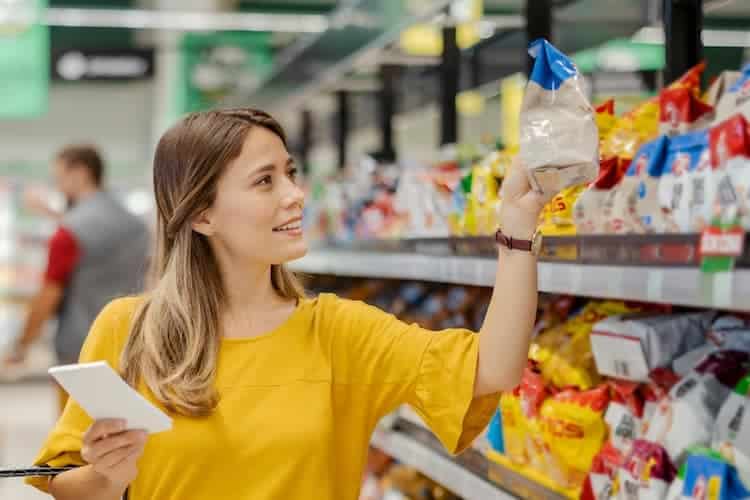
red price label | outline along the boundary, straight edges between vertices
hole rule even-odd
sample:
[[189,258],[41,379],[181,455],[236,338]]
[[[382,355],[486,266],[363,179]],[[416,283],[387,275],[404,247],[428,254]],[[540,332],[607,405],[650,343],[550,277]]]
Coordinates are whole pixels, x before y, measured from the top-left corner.
[[738,257],[742,255],[744,249],[745,235],[744,231],[740,228],[734,229],[727,231],[721,231],[715,228],[710,228],[703,231],[700,242],[700,252],[701,256],[734,257]]

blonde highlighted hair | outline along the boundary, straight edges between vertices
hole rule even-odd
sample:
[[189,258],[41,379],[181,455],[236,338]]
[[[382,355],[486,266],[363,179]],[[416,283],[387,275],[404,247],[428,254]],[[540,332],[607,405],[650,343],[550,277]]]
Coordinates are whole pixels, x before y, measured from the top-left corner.
[[[134,386],[143,382],[159,401],[172,411],[188,416],[203,416],[211,413],[218,403],[218,395],[214,386],[220,340],[220,312],[226,298],[217,262],[205,236],[193,231],[190,223],[196,215],[210,206],[215,198],[217,181],[227,165],[239,155],[248,132],[255,127],[262,127],[278,135],[286,146],[286,136],[281,126],[269,115],[261,111],[249,109],[231,109],[194,113],[184,118],[163,135],[156,149],[153,168],[153,178],[157,209],[156,248],[152,265],[151,288],[135,313],[126,346],[122,354],[121,367],[125,381]],[[297,278],[282,265],[272,266],[271,277],[273,287],[280,296],[291,300],[303,298],[304,292]]]

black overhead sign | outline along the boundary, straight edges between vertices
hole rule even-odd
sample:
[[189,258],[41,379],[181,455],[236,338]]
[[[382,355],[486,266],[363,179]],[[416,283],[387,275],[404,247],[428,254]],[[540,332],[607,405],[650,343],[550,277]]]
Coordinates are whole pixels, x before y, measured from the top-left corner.
[[88,81],[92,80],[119,81],[140,80],[152,78],[154,74],[154,49],[69,49],[54,52],[51,59],[51,76],[53,80],[76,81]]

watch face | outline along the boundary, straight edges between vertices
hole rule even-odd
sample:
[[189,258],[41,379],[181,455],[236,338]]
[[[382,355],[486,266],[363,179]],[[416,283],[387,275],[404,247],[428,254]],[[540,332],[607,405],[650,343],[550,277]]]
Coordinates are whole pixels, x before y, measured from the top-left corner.
[[537,256],[541,253],[543,242],[543,236],[541,231],[537,231],[532,238],[532,244],[531,251],[533,255]]

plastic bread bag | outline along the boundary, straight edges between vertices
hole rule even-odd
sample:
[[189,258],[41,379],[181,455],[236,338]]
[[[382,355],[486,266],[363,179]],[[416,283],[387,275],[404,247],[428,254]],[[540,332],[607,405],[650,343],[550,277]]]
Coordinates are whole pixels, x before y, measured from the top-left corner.
[[711,354],[695,367],[695,369],[672,388],[667,396],[659,404],[654,414],[647,423],[648,427],[645,433],[646,439],[663,445],[675,463],[682,463],[690,447],[697,446],[708,446],[711,442],[715,421],[720,409],[731,392],[750,369],[750,354],[738,351],[720,351]]
[[522,102],[520,121],[520,154],[523,164],[528,170],[531,184],[537,192],[555,195],[567,187],[592,182],[597,176],[599,165],[599,138],[594,111],[586,96],[583,79],[572,61],[543,38],[530,43],[529,54],[536,60]]
[[667,232],[689,233],[694,226],[692,207],[699,203],[703,203],[703,192],[699,182],[695,180],[700,178],[699,170],[710,167],[710,151],[708,147],[708,132],[704,130],[674,137],[670,142],[665,167],[659,182],[659,202],[666,219]]
[[649,374],[656,368],[669,366],[674,358],[700,346],[706,342],[705,337],[710,327],[715,315],[711,312],[673,315],[638,315],[610,317],[601,321],[594,326],[591,336],[592,349],[598,371],[602,375],[642,382],[649,382]]
[[669,139],[664,135],[653,141],[645,144],[638,150],[625,175],[615,192],[611,210],[611,217],[607,224],[608,232],[620,234],[661,232],[665,225],[664,218],[659,205],[658,192],[659,180],[663,171],[669,144]]

